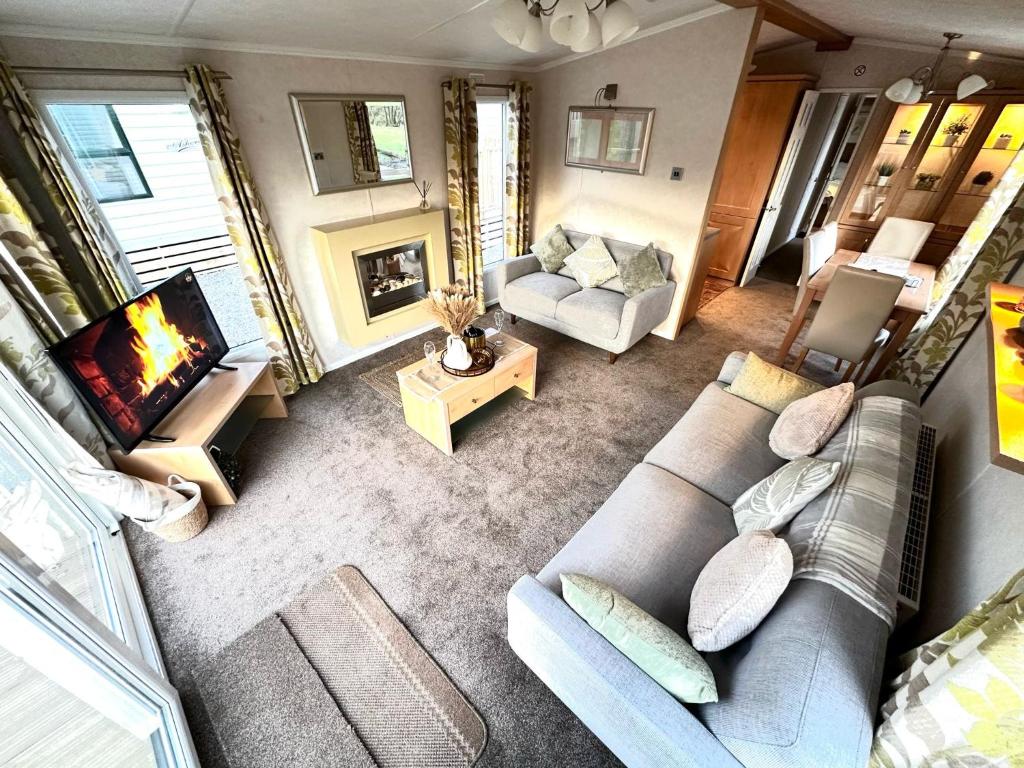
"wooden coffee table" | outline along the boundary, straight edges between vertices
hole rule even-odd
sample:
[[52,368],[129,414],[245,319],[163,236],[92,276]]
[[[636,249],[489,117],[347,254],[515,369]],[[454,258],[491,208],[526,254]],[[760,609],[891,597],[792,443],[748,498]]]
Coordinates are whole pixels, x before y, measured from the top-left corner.
[[451,425],[496,397],[513,388],[520,388],[529,400],[534,400],[537,371],[537,348],[507,334],[501,333],[487,339],[492,346],[495,340],[504,340],[504,345],[494,347],[497,358],[494,368],[482,375],[471,377],[458,377],[446,373],[437,362],[431,367],[424,359],[397,371],[405,418],[408,426],[446,454],[453,455]]

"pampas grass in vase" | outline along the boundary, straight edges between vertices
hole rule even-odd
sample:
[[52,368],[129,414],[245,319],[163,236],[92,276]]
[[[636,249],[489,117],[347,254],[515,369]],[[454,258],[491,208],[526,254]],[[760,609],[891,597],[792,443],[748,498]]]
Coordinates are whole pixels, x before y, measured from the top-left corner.
[[466,329],[478,315],[476,301],[461,280],[453,284],[430,291],[425,299],[427,310],[431,317],[437,321],[444,330],[453,336],[460,337]]

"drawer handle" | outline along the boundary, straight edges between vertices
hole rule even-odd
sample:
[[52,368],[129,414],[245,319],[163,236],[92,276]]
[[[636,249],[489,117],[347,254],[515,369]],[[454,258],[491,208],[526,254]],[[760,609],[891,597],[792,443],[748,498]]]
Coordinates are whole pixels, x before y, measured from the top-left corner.
[[520,373],[519,372],[515,372],[517,373],[514,373],[514,378],[517,379],[520,377]]
[[472,398],[471,401],[473,404],[477,404],[479,402],[477,398]]

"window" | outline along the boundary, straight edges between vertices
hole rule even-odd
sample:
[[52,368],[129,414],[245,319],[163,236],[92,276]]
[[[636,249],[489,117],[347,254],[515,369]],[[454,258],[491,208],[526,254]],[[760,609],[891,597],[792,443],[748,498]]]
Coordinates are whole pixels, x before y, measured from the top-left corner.
[[485,268],[504,259],[504,188],[507,157],[507,97],[482,96],[478,98],[477,110],[478,124],[478,186],[480,198],[481,240]]
[[50,110],[86,178],[91,185],[99,203],[105,203],[153,197],[152,193],[112,106],[104,104],[62,104],[51,106]]
[[[192,114],[184,92],[103,94],[104,103],[96,103],[96,92],[38,92],[56,136],[63,141],[66,155],[76,164],[78,175],[89,182],[114,235],[144,288],[149,288],[191,266],[230,348],[235,349],[249,345],[254,353],[262,349],[262,338],[206,162]],[[110,181],[98,185],[95,161],[113,159],[126,163],[127,172],[118,185]],[[130,190],[133,177],[146,194],[113,196],[112,192]],[[104,151],[110,156],[94,157]]]

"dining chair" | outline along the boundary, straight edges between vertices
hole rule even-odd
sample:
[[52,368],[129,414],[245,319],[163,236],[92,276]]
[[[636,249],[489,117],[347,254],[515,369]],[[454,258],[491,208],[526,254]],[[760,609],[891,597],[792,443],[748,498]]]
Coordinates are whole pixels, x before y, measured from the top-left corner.
[[934,223],[895,217],[887,217],[882,223],[878,231],[865,252],[869,254],[889,256],[910,261],[914,261],[918,256],[934,227]]
[[836,222],[830,222],[820,229],[809,233],[805,237],[803,243],[803,256],[801,274],[797,284],[798,292],[793,312],[797,311],[807,289],[808,282],[821,268],[836,251],[838,240],[838,226]]
[[809,351],[813,350],[849,363],[842,381],[856,380],[855,371],[861,366],[864,371],[876,351],[889,338],[889,333],[884,327],[904,286],[904,280],[897,276],[846,266],[837,269],[812,321],[794,369],[798,372]]

